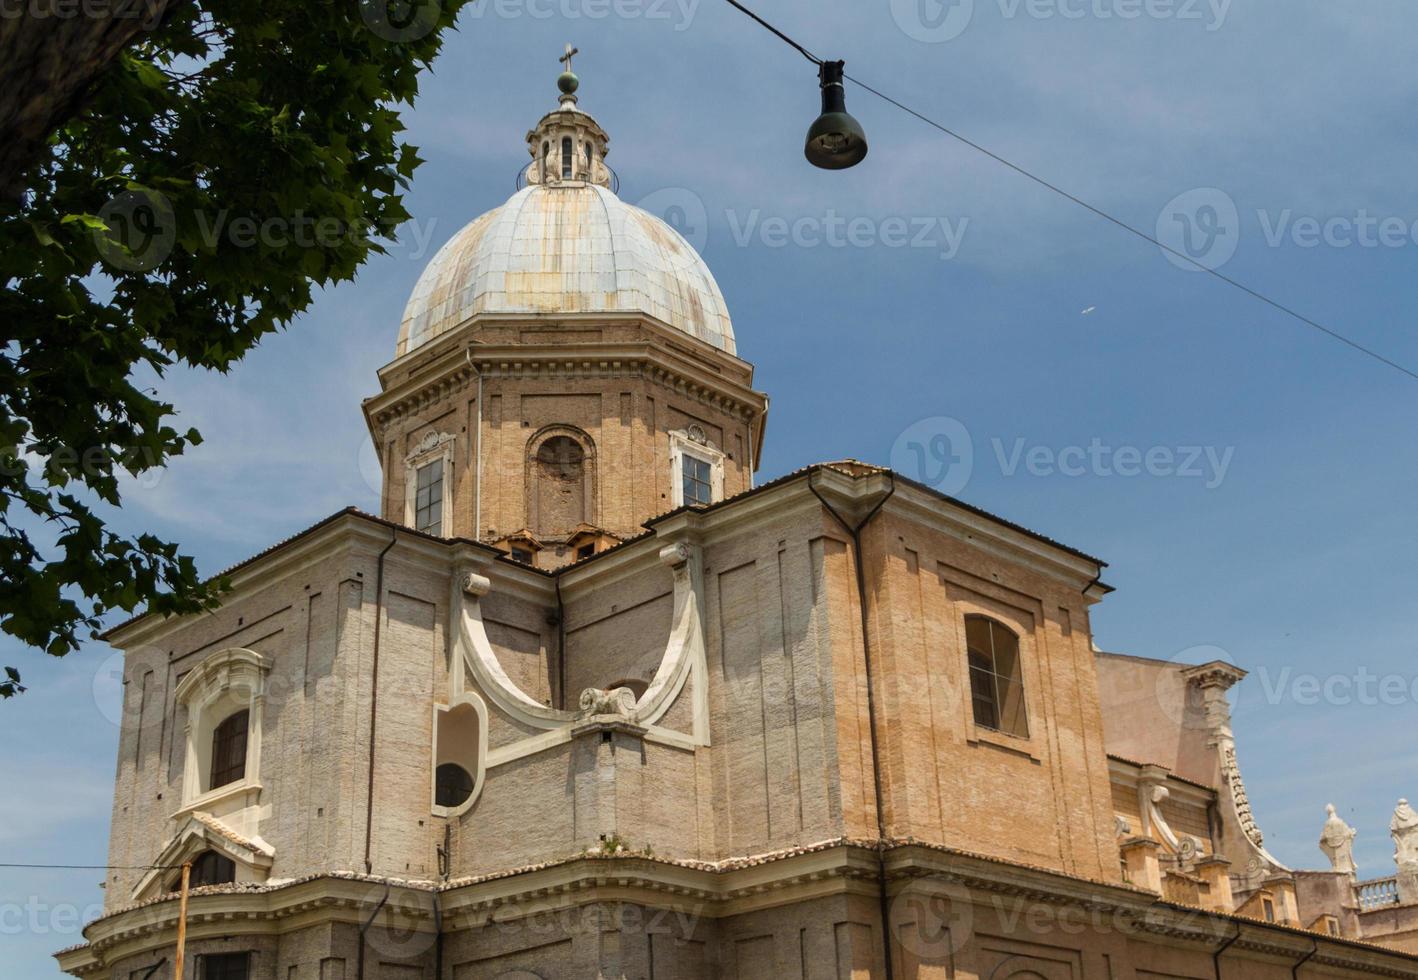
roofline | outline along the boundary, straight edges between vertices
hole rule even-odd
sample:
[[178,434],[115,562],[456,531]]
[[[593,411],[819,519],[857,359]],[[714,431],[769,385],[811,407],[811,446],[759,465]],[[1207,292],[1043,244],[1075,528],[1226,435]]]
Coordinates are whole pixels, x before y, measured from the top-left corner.
[[[483,552],[497,560],[505,561],[524,571],[551,578],[554,573],[516,562],[490,544],[463,537],[446,538],[430,535],[403,524],[370,514],[354,506],[348,506],[242,560],[203,580],[204,584],[213,584],[225,579],[304,541],[341,520],[351,518],[376,526],[403,533],[414,539],[440,545],[470,547]],[[98,639],[109,642],[117,635],[153,615],[151,611],[145,610],[135,614],[97,634]]]
[[[301,542],[342,519],[352,518],[434,544],[475,548],[520,570],[554,580],[573,568],[578,569],[653,535],[661,524],[687,513],[714,513],[795,482],[809,480],[818,473],[827,472],[859,480],[865,475],[886,475],[934,498],[1071,556],[1096,565],[1100,571],[1108,565],[1102,560],[887,469],[869,464],[853,464],[870,468],[867,474],[851,473],[843,462],[813,464],[709,505],[683,505],[649,519],[642,525],[645,531],[593,556],[550,570],[534,567],[515,560],[490,544],[465,537],[444,538],[428,534],[350,506],[339,511],[204,580],[208,584],[220,581]],[[145,611],[134,615],[98,634],[98,638],[107,642],[153,614]],[[1114,589],[1096,581],[1094,587],[1107,592]]]
[[1218,659],[1197,663],[1105,651],[1094,649],[1095,660],[1102,657],[1161,667],[1174,668],[1191,681],[1193,672],[1201,672],[1208,668],[1233,675],[1233,684],[1245,679],[1249,675],[1248,671],[1227,660]]
[[1181,782],[1206,791],[1214,795],[1218,792],[1216,787],[1179,775],[1169,767],[1157,762],[1146,762],[1130,758],[1113,753],[1106,753],[1107,759],[1140,769],[1147,766],[1153,766],[1167,771],[1169,779]]
[[[1097,565],[1100,569],[1108,567],[1107,562],[973,505],[904,476],[888,468],[867,464],[856,464],[867,466],[876,474],[890,475],[893,479],[943,502],[947,503],[1079,559]],[[819,472],[832,472],[858,479],[861,475],[850,473],[839,463],[825,462],[810,465],[720,501],[704,506],[684,505],[650,519],[643,526],[649,529],[679,514],[691,511],[705,513],[711,513],[743,499],[793,481],[808,478]],[[1100,582],[1097,587],[1110,592],[1115,589]]]

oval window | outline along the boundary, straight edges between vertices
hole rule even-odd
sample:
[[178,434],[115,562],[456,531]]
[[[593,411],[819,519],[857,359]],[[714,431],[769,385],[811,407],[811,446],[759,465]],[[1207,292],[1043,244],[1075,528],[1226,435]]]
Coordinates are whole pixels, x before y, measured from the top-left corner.
[[437,767],[435,775],[435,803],[439,806],[452,808],[460,806],[471,796],[474,786],[473,778],[467,770],[455,763],[444,763]]

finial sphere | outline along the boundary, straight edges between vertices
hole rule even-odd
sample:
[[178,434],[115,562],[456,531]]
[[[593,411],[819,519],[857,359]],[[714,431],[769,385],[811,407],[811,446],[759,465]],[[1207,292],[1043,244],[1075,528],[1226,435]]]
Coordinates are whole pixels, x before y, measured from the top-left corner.
[[560,74],[557,80],[557,88],[564,94],[569,95],[574,93],[579,85],[579,80],[577,75],[568,70]]

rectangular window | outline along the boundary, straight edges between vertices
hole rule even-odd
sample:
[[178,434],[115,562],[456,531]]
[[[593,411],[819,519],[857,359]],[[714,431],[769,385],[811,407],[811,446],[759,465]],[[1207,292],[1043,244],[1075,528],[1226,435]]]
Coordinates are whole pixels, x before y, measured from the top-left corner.
[[226,718],[213,732],[213,746],[211,760],[211,774],[208,789],[215,789],[244,778],[249,720],[249,711],[242,710]]
[[1271,899],[1262,897],[1262,902],[1264,913],[1264,917],[1267,922],[1275,922],[1275,910],[1274,905]]
[[511,548],[511,557],[515,560],[529,565],[533,564],[533,553],[527,549]]
[[1028,727],[1024,699],[1018,640],[1015,634],[1001,624],[982,616],[967,616],[965,620],[968,655],[968,668],[974,721],[979,726],[1022,737],[1028,737]]
[[201,980],[250,980],[250,953],[207,954],[201,958]]
[[439,459],[420,467],[416,474],[415,525],[416,530],[438,536],[442,534],[443,472],[443,460]]
[[712,481],[712,465],[708,462],[685,453],[682,457],[682,483],[683,495],[682,504],[707,505],[713,502]]

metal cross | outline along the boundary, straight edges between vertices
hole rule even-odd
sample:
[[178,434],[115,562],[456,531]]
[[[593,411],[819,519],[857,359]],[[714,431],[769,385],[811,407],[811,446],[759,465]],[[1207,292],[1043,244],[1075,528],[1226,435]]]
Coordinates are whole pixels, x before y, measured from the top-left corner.
[[574,47],[568,42],[565,47],[565,54],[561,56],[558,60],[565,64],[565,70],[569,73],[572,69],[572,64],[571,60],[573,56],[579,53],[579,49]]

